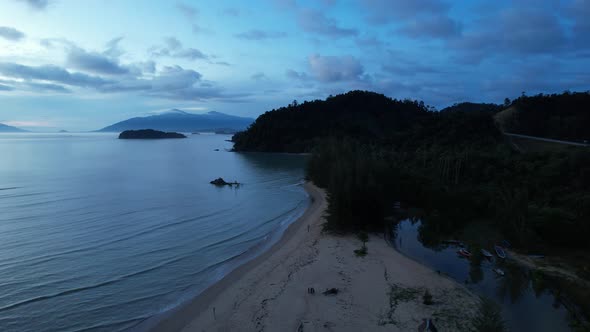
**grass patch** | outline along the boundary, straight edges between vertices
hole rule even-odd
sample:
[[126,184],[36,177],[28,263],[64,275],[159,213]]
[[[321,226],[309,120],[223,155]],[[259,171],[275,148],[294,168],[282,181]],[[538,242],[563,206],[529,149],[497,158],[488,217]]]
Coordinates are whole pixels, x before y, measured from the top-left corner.
[[363,242],[363,246],[359,249],[354,250],[355,255],[359,257],[363,257],[367,255],[368,251],[366,246]]

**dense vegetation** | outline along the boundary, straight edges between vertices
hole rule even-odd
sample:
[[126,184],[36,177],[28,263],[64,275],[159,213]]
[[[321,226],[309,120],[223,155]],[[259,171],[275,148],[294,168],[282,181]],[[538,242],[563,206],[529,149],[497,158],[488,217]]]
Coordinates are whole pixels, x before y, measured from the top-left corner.
[[236,134],[233,138],[235,151],[295,152],[308,152],[324,138],[331,137],[354,137],[359,140],[367,143],[381,141],[393,131],[411,126],[417,119],[427,113],[428,107],[416,101],[390,99],[380,94],[363,91],[352,91],[345,94],[327,98],[325,101],[317,100],[300,104],[295,101],[288,106],[262,114],[246,131]]
[[144,129],[140,130],[127,130],[120,133],[119,139],[160,139],[181,138],[186,138],[186,136],[182,134],[174,132],[166,132],[149,129]]
[[511,106],[501,118],[503,127],[509,132],[542,137],[578,141],[590,140],[590,93],[574,93],[566,92],[562,94],[555,94],[547,95],[541,94],[534,96],[522,96],[512,102]]
[[[327,227],[336,230],[353,231],[384,228],[384,219],[391,214],[395,201],[424,209],[423,228],[433,234],[450,234],[474,222],[485,222],[518,246],[533,248],[539,244],[566,247],[590,248],[590,166],[590,150],[574,147],[555,152],[522,154],[512,149],[497,126],[494,117],[497,109],[491,106],[463,111],[461,107],[441,112],[430,111],[419,102],[401,102],[387,99],[388,112],[377,110],[378,103],[365,109],[363,102],[385,98],[372,93],[352,92],[346,95],[333,97],[325,102],[303,103],[307,107],[293,106],[265,114],[248,131],[236,139],[240,149],[247,149],[259,139],[265,141],[252,150],[289,151],[306,151],[310,146],[314,146],[307,168],[307,176],[318,185],[327,189],[329,201]],[[348,107],[319,110],[322,105],[335,105],[347,102]],[[306,121],[323,117],[323,122],[310,124],[310,132],[306,132]],[[378,123],[378,117],[388,118],[388,122]],[[342,122],[353,115],[356,121]],[[524,101],[516,100],[513,105],[521,105]],[[338,115],[340,108],[346,115]],[[573,93],[575,101],[580,96]]]
[[480,103],[464,102],[462,103],[458,103],[443,109],[439,112],[451,112],[455,111],[468,112],[476,111],[485,112],[491,112],[493,113],[501,111],[505,108],[503,105],[499,105],[490,103]]

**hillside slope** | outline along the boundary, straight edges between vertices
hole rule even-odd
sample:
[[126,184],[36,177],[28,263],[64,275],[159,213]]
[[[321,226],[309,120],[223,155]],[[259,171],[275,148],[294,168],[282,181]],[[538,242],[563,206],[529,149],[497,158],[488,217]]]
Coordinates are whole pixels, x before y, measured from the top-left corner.
[[255,120],[250,118],[234,116],[218,112],[210,112],[203,114],[194,114],[174,109],[165,113],[161,114],[144,117],[137,117],[122,121],[98,130],[100,132],[119,132],[128,130],[151,129],[165,131],[188,132],[214,130],[218,129],[239,131],[248,127]]

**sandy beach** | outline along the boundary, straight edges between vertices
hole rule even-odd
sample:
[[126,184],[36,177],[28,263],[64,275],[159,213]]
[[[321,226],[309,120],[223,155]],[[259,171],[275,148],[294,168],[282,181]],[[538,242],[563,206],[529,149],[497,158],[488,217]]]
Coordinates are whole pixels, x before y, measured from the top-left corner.
[[[363,245],[355,236],[338,236],[322,232],[323,217],[327,204],[324,191],[309,183],[305,186],[312,199],[312,203],[304,215],[289,227],[279,242],[262,255],[235,270],[193,300],[166,317],[153,327],[152,331],[401,331],[416,330],[423,318],[432,318],[440,331],[456,331],[469,330],[469,321],[480,300],[461,285],[413,261],[397,252],[379,235],[370,235],[367,245],[368,253],[365,257],[359,257],[353,252]],[[434,305],[424,305],[422,297],[427,289],[433,296]],[[328,288],[337,288],[339,293],[332,295],[321,294]],[[313,288],[316,293],[310,294],[308,288]]]

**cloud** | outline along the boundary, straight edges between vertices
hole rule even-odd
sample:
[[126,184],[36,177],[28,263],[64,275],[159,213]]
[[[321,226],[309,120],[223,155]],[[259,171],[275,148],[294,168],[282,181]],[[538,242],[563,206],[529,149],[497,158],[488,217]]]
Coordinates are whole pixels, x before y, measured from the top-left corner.
[[18,1],[27,3],[29,6],[35,9],[39,10],[43,10],[47,8],[51,1],[49,0],[18,0]]
[[229,7],[230,8],[225,8],[221,13],[224,15],[228,16],[237,17],[243,14],[241,10],[237,8]]
[[304,72],[298,72],[294,70],[290,69],[289,68],[286,72],[286,76],[291,79],[304,81],[309,79],[309,76]]
[[117,75],[129,74],[129,69],[122,66],[117,61],[102,54],[89,52],[79,48],[74,48],[68,53],[66,62],[68,66],[76,69],[94,73],[96,74]]
[[344,28],[340,27],[336,21],[325,16],[322,12],[311,9],[302,9],[297,16],[297,21],[299,25],[304,31],[318,34],[326,36],[339,38],[340,37],[346,37],[355,36],[359,33],[356,29]]
[[103,53],[108,56],[117,58],[124,54],[124,53],[120,47],[119,44],[123,39],[123,37],[118,37],[111,40],[106,43],[106,49]]
[[71,91],[63,86],[62,85],[46,83],[39,83],[29,82],[25,84],[33,90],[39,92],[52,92],[67,93],[71,93]]
[[161,57],[184,58],[184,59],[193,60],[201,59],[205,60],[210,58],[208,56],[199,50],[192,48],[184,48],[181,42],[177,39],[173,37],[168,37],[164,39],[167,46],[153,47],[150,50],[152,56]]
[[449,4],[440,0],[358,0],[360,4],[368,13],[368,22],[376,24],[385,24],[413,18],[424,14],[428,15],[446,13],[450,8]]
[[15,120],[17,121],[3,121],[3,123],[10,126],[21,127],[53,127],[53,125],[51,122],[43,121],[21,121]]
[[252,75],[251,78],[252,79],[256,81],[262,81],[268,79],[268,78],[263,72],[259,72]]
[[588,41],[588,35],[590,35],[590,1],[584,0],[574,0],[567,9],[566,15],[573,21],[572,34],[573,32],[572,43],[574,48],[582,48],[586,49],[590,48],[590,44]]
[[181,2],[176,2],[176,7],[187,19],[192,20],[197,16],[199,12],[197,8],[194,7]]
[[0,26],[0,37],[4,38],[11,41],[19,41],[25,37],[24,33],[18,30],[11,27],[6,27]]
[[17,79],[28,80],[35,80],[48,81],[72,86],[97,88],[109,83],[110,81],[97,76],[92,76],[80,73],[72,73],[60,67],[52,65],[44,65],[35,67],[12,63],[0,62],[0,73],[5,76]]
[[249,31],[233,35],[237,38],[249,40],[261,40],[281,38],[285,37],[288,35],[284,32],[265,31],[259,30],[249,30]]
[[412,38],[437,38],[444,39],[459,36],[462,31],[462,27],[460,23],[446,16],[437,15],[435,16],[427,17],[420,19],[415,19],[408,22],[402,27],[398,31]]
[[364,47],[381,48],[384,46],[384,43],[380,40],[373,36],[369,36],[367,37],[360,37],[355,39],[355,43],[360,47]]
[[321,82],[357,81],[361,80],[364,73],[364,69],[359,60],[352,56],[323,56],[316,54],[308,58],[310,70],[314,78]]
[[456,50],[462,61],[476,63],[485,58],[510,54],[527,55],[548,54],[552,55],[564,51],[568,41],[567,35],[557,16],[545,10],[526,8],[511,8],[501,12],[497,15],[486,18],[470,30],[463,32],[463,36],[449,42],[449,48]]
[[11,91],[14,89],[11,87],[6,85],[0,84],[0,91]]

